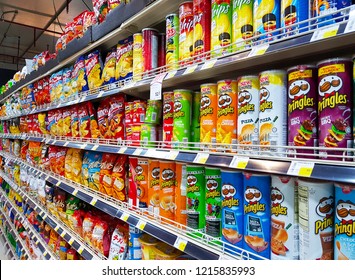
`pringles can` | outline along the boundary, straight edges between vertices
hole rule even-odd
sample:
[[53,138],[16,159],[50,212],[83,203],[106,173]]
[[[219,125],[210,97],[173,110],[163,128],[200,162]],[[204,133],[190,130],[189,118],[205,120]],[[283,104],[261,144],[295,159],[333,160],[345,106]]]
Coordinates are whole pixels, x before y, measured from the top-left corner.
[[183,66],[191,63],[192,61],[191,59],[193,55],[193,43],[194,32],[193,28],[194,26],[193,1],[187,1],[180,4],[179,7],[179,57],[180,65]]
[[186,206],[187,214],[187,227],[188,227],[198,232],[190,233],[195,236],[200,236],[199,232],[204,233],[206,224],[205,214],[206,210],[205,201],[205,169],[203,166],[187,165],[186,169],[187,175],[187,187],[186,191],[187,201],[187,208]]
[[142,44],[143,40],[142,33],[137,33],[133,34],[133,81],[137,81],[142,79],[142,74],[144,69],[143,66],[143,55]]
[[284,176],[277,176],[273,175],[271,178],[271,260],[299,260],[299,235],[298,212],[298,190],[295,178]]
[[253,23],[254,31],[254,35],[261,35],[255,40],[261,40],[272,41],[279,31],[274,31],[280,27],[280,0],[255,0],[254,3],[253,15],[254,25]]
[[150,160],[149,158],[148,171],[148,211],[155,216],[159,216],[160,200],[159,201],[160,187],[160,164],[158,160]]
[[[351,148],[353,140],[352,137],[352,106],[353,102],[352,79],[352,63],[350,59],[342,58],[335,58],[318,62],[318,111],[319,125],[318,129],[319,133],[319,147],[336,148]],[[342,160],[342,155],[350,155],[350,152],[336,151],[331,151],[328,149],[319,151],[321,158],[336,160]],[[338,158],[333,156],[338,154]]]
[[200,108],[201,96],[201,92],[193,92],[192,103],[192,107],[191,126],[191,134],[190,138],[193,143],[194,148],[199,148],[200,146],[199,141],[200,143]]
[[232,246],[225,245],[231,250],[237,251],[236,247],[243,248],[244,222],[244,209],[243,207],[244,203],[243,176],[242,172],[235,171],[229,170],[221,170],[221,177],[222,211],[222,241],[226,242]]
[[272,146],[285,146],[287,142],[287,107],[285,106],[287,103],[287,93],[286,95],[287,86],[286,71],[280,70],[270,70],[259,73],[259,77],[260,87],[259,92],[260,96],[259,119],[259,143],[263,146],[260,150],[264,153],[284,152],[284,148],[269,148]]
[[177,14],[170,14],[166,16],[166,62],[167,70],[171,70],[176,69],[178,68],[179,54],[179,18]]
[[299,179],[298,182],[299,231],[299,238],[300,260],[332,260],[334,253],[334,185],[330,182],[318,181],[307,179]]
[[156,142],[158,137],[157,135],[158,133],[156,125],[147,123],[143,123],[145,124],[141,124],[141,132],[140,136],[141,146],[144,147],[155,147],[157,143]]
[[254,34],[253,23],[253,1],[249,0],[245,1],[236,0],[232,0],[232,48],[233,52],[237,51],[242,50],[246,47],[251,44],[251,38]]
[[171,144],[173,137],[173,132],[174,112],[174,93],[172,92],[164,92],[163,95],[163,135],[162,140],[163,142],[162,147],[165,148],[171,148]]
[[186,199],[187,177],[186,164],[179,162],[175,162],[176,179],[175,200],[176,207],[175,210],[175,221],[180,224],[182,225],[186,225],[187,220],[186,205]]
[[218,103],[217,94],[217,84],[211,83],[203,84],[200,86],[201,90],[200,113],[200,140],[202,149],[211,149],[216,143],[217,118]]
[[271,178],[267,175],[244,173],[243,181],[244,191],[244,249],[268,259],[270,259],[270,240],[271,242],[270,233],[271,229],[270,212],[270,192]]
[[[316,69],[313,65],[299,65],[288,69],[288,100],[287,104],[288,112],[288,145],[298,147],[318,147],[317,139],[318,140],[317,134],[318,120],[317,106],[318,100],[317,96]],[[297,156],[297,153],[306,153],[310,154],[314,153],[314,150],[304,149],[298,149],[292,150],[290,150],[291,156],[295,155],[297,157],[305,157],[302,155]]]
[[134,181],[137,187],[137,194],[138,204],[139,208],[148,208],[148,159],[142,158],[138,158],[137,161],[137,165],[133,172],[134,172]]
[[355,193],[355,185],[342,185],[337,183],[335,186],[335,217],[334,226],[335,224],[334,241],[335,244],[334,249],[334,260],[355,260]]
[[232,13],[231,0],[226,0],[222,1],[216,0],[212,0],[212,12],[211,17],[212,15],[211,24],[211,53],[213,57],[225,55],[231,52],[231,45],[230,47],[232,36]]
[[347,19],[347,17],[344,17],[348,11],[344,11],[340,13],[336,13],[336,11],[347,7],[351,5],[353,1],[347,0],[329,0],[325,1],[319,0],[313,0],[312,2],[311,13],[312,17],[319,17],[316,21],[318,27],[320,27],[333,24],[336,22],[343,21]]
[[183,90],[174,90],[174,111],[173,134],[173,139],[174,147],[179,148],[188,148],[189,146],[191,131],[191,123],[192,95],[192,91],[181,89]]
[[237,144],[237,116],[238,112],[237,101],[237,80],[222,80],[217,83],[218,100],[217,121],[217,127],[216,138],[219,150],[231,151],[236,149],[232,145]]
[[[164,33],[159,33],[158,36],[158,67],[162,67],[166,65],[166,34]],[[159,70],[162,72],[163,72],[163,69]]]
[[175,194],[176,182],[175,167],[175,163],[170,161],[160,161],[160,183],[159,181],[160,187],[159,198],[160,204],[159,215],[164,218],[162,222],[168,223],[172,223],[175,219]]
[[309,14],[310,9],[309,7],[310,1],[294,0],[281,0],[281,24],[282,32],[284,36],[291,36],[303,32],[307,31],[308,22],[304,22],[309,18]]
[[193,0],[194,25],[193,48],[193,55],[195,60],[201,61],[203,57],[208,56],[210,55],[203,54],[210,51],[211,37],[211,0]]
[[144,122],[146,123],[158,125],[161,123],[162,108],[162,104],[161,100],[153,100],[149,99],[147,102],[147,106],[146,111],[145,118]]
[[146,76],[150,76],[154,73],[148,73],[152,70],[158,67],[158,30],[151,28],[146,28],[142,30],[142,34],[143,40],[142,39],[143,59],[143,72],[144,70]]
[[241,146],[241,150],[252,150],[251,145],[259,145],[259,76],[242,76],[237,79],[238,101],[238,121],[237,125],[238,131],[237,135],[238,137],[238,143],[246,146]]

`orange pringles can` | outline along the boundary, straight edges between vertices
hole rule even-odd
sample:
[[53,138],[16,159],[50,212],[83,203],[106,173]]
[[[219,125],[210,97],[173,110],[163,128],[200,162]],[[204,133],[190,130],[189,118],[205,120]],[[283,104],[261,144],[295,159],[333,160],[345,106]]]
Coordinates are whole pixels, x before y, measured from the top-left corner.
[[[175,219],[175,211],[176,207],[175,202],[175,192],[176,184],[175,167],[175,163],[170,161],[160,161],[160,186],[159,197],[160,203],[159,216],[174,221]],[[172,223],[164,219],[163,222]]]
[[213,83],[209,83],[200,85],[201,91],[200,114],[200,140],[202,149],[211,149],[216,142],[217,117],[218,104],[217,97],[217,84]]
[[137,81],[142,79],[143,67],[143,55],[142,44],[143,40],[142,33],[137,33],[133,34],[133,81]]
[[193,30],[194,22],[193,5],[193,1],[187,1],[180,4],[179,9],[179,28],[180,32],[179,37],[179,57],[180,65],[183,66],[191,63],[191,59],[190,59],[193,55],[193,40],[194,34]]
[[138,207],[141,208],[148,208],[148,159],[144,158],[138,158],[137,163],[137,165],[135,169],[134,181],[137,187],[137,191]]
[[186,202],[186,177],[187,179],[186,170],[186,164],[180,162],[176,162],[175,165],[176,182],[175,197],[175,202],[176,206],[175,213],[175,221],[180,224],[185,225],[186,225],[187,221]]
[[211,0],[193,0],[194,25],[193,48],[194,52],[193,53],[195,60],[199,61],[205,56],[204,53],[210,51],[210,47],[211,39],[210,40],[211,32]]
[[171,148],[171,144],[173,137],[173,130],[174,110],[174,93],[172,92],[164,92],[163,95],[163,133],[162,142],[163,140],[162,148]]
[[238,114],[237,99],[237,80],[222,80],[217,83],[218,100],[217,121],[216,141],[218,145],[218,149],[228,151],[232,151],[232,145],[237,144],[237,118]]
[[160,182],[160,165],[158,160],[150,160],[149,158],[148,165],[148,211],[155,216],[159,215],[159,207],[160,200],[159,202]]

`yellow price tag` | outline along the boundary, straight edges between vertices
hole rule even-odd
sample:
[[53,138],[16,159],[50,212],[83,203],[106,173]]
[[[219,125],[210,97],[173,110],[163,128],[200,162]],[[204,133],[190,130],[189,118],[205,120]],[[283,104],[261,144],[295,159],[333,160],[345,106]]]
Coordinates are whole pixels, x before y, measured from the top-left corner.
[[178,155],[179,155],[179,151],[170,151],[167,153],[165,158],[169,160],[175,160]]
[[169,79],[174,77],[176,75],[177,71],[178,70],[172,70],[174,71],[170,71],[165,77],[165,79]]
[[313,171],[313,167],[301,167],[299,170],[299,176],[310,177]]
[[57,232],[59,229],[59,225],[57,225],[54,230]]
[[96,202],[97,202],[97,198],[93,198],[91,202],[89,203],[94,206],[95,206]]
[[213,60],[206,61],[202,67],[201,70],[212,68],[216,63],[217,61],[217,59],[213,59]]
[[59,187],[61,183],[59,180],[56,184],[57,187]]
[[186,248],[187,244],[188,241],[180,237],[178,237],[175,242],[174,245],[174,247],[178,249],[183,252],[184,252],[185,248]]
[[92,149],[90,150],[95,151],[96,151],[99,146],[100,145],[95,144],[97,145],[94,145]]
[[73,244],[74,240],[75,239],[71,238],[68,243],[71,245]]
[[38,239],[35,243],[37,246],[39,244],[39,240]]
[[337,29],[333,29],[335,30],[330,30],[326,32],[323,34],[323,38],[329,38],[335,36],[337,33]]
[[129,214],[127,213],[123,213],[120,218],[122,220],[126,222],[128,220],[129,216]]
[[123,154],[124,154],[127,149],[127,147],[121,147],[118,152],[118,153]]
[[248,55],[248,57],[250,57],[262,55],[266,52],[269,47],[269,44],[264,44],[262,45],[256,46],[252,48],[252,49]]
[[84,249],[84,247],[82,246],[80,246],[77,251],[79,254],[83,254],[82,253]]
[[146,223],[147,222],[139,220],[136,226],[138,229],[143,230],[144,230]]
[[46,250],[43,254],[43,256],[46,256],[48,254]]
[[209,154],[207,153],[198,153],[195,158],[193,162],[195,163],[204,164],[206,163],[209,157]]
[[63,239],[64,237],[66,233],[66,232],[63,231],[60,235]]
[[192,66],[191,66],[187,68],[183,74],[184,75],[193,73],[196,69],[198,65],[197,64]]
[[78,189],[74,189],[73,193],[71,194],[75,196],[76,196],[78,192]]
[[310,177],[312,173],[315,163],[313,162],[306,162],[296,161],[292,161],[288,170],[287,174],[290,175],[308,177]]
[[238,156],[233,156],[233,158],[229,166],[229,167],[241,169],[245,169],[248,163],[249,159],[248,157]]

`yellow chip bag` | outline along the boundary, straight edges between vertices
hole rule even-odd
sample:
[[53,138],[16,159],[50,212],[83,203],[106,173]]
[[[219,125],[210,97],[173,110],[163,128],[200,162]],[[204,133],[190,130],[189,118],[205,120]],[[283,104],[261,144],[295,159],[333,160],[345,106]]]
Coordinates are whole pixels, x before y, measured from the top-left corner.
[[115,78],[116,62],[117,53],[116,52],[116,47],[114,47],[106,56],[104,68],[102,74],[102,79],[104,84],[109,84],[115,82]]
[[88,85],[90,90],[95,89],[101,86],[103,82],[101,78],[101,74],[102,64],[100,54],[101,53],[97,50],[92,53],[90,53],[85,61],[85,68],[88,81]]

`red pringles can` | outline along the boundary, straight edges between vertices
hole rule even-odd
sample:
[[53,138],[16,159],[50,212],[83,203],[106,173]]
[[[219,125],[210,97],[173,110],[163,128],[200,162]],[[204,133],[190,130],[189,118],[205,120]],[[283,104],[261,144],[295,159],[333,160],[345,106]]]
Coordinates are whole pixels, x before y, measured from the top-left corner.
[[162,148],[171,148],[171,144],[173,135],[173,125],[174,105],[174,93],[172,92],[164,92],[163,95],[163,135],[162,139],[163,141]]
[[162,67],[166,65],[166,37],[165,33],[159,33],[158,38],[158,67]]
[[143,59],[143,70],[146,76],[150,75],[153,73],[148,73],[153,69],[154,69],[158,67],[158,30],[151,28],[146,28],[142,30],[142,34],[143,40],[142,39]]
[[193,3],[194,24],[193,31],[193,55],[195,59],[200,60],[205,55],[200,55],[210,51],[211,21],[211,0],[194,0]]
[[194,22],[193,5],[193,1],[187,1],[180,4],[179,9],[179,24],[180,28],[179,41],[179,57],[180,65],[184,66],[191,63],[191,58],[193,55],[193,36],[194,34],[193,30]]

